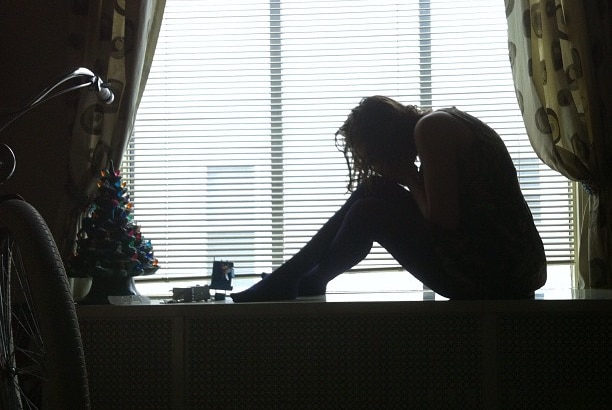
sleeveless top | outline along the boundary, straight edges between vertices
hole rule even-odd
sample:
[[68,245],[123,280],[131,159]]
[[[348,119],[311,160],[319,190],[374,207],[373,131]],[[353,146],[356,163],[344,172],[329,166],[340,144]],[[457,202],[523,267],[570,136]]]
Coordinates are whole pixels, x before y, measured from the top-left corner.
[[432,228],[434,250],[444,272],[462,282],[472,284],[484,297],[527,297],[546,282],[546,262],[542,240],[535,226],[531,212],[521,192],[516,170],[505,145],[499,135],[491,128],[478,119],[453,107],[440,110],[449,113],[467,125],[473,132],[474,138],[469,147],[458,155],[459,184],[460,221],[458,229],[448,230]]

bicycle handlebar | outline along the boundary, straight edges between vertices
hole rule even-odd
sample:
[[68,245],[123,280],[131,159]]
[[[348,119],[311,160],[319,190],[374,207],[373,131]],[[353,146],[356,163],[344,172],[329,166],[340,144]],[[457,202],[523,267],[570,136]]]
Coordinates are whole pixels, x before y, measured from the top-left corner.
[[[114,100],[114,95],[110,88],[109,84],[102,81],[102,79],[87,68],[79,67],[73,71],[64,75],[47,87],[23,107],[7,114],[12,117],[0,127],[0,133],[6,128],[23,115],[40,104],[58,96],[72,91],[87,87],[96,92],[99,99],[106,104],[111,104]],[[72,81],[83,81],[75,85]]]
[[[111,104],[114,100],[114,94],[110,89],[110,85],[102,80],[102,79],[87,68],[79,67],[73,71],[60,77],[60,78],[44,89],[28,103],[23,107],[8,113],[9,118],[5,123],[0,126],[0,133],[15,121],[28,112],[37,106],[51,99],[63,94],[76,90],[87,87],[92,91],[95,91],[99,99],[106,104]],[[15,157],[13,152],[8,145],[0,143],[0,184],[11,177],[15,169]],[[75,81],[79,83],[74,84]]]

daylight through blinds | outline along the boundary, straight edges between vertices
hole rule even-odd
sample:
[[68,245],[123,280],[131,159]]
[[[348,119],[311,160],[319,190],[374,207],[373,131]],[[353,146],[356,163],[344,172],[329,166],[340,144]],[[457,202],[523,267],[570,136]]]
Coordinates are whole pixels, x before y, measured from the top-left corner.
[[[137,116],[134,133],[122,165],[135,205],[135,218],[153,244],[162,269],[144,281],[208,276],[214,258],[235,261],[236,275],[250,275],[268,272],[293,255],[346,199],[347,168],[343,156],[334,145],[334,133],[363,96],[382,94],[408,104],[437,108],[455,106],[484,120],[502,136],[516,164],[522,188],[544,240],[549,263],[570,263],[574,257],[571,183],[541,163],[529,144],[515,96],[507,52],[506,23],[503,2],[436,0],[375,1],[287,0],[247,0],[225,1],[167,0],[163,23],[153,64]],[[379,246],[357,269],[398,268],[398,264]]]

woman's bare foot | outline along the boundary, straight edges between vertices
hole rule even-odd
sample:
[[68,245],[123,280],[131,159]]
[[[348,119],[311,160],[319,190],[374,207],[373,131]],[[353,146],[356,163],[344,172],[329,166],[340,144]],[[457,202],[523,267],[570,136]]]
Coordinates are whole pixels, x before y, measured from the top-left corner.
[[276,274],[271,274],[266,276],[259,282],[247,289],[241,292],[231,294],[233,301],[237,303],[248,302],[263,302],[270,301],[293,300],[298,296],[298,285],[294,279],[290,275]]

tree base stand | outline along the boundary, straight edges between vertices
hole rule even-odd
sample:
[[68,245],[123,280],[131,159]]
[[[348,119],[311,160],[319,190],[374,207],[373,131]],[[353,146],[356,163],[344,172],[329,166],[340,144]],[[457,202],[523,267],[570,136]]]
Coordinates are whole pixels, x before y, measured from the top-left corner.
[[103,305],[110,304],[108,297],[111,296],[131,296],[140,295],[136,288],[133,277],[92,277],[92,281],[90,290],[83,300],[79,301],[78,304],[95,305]]

